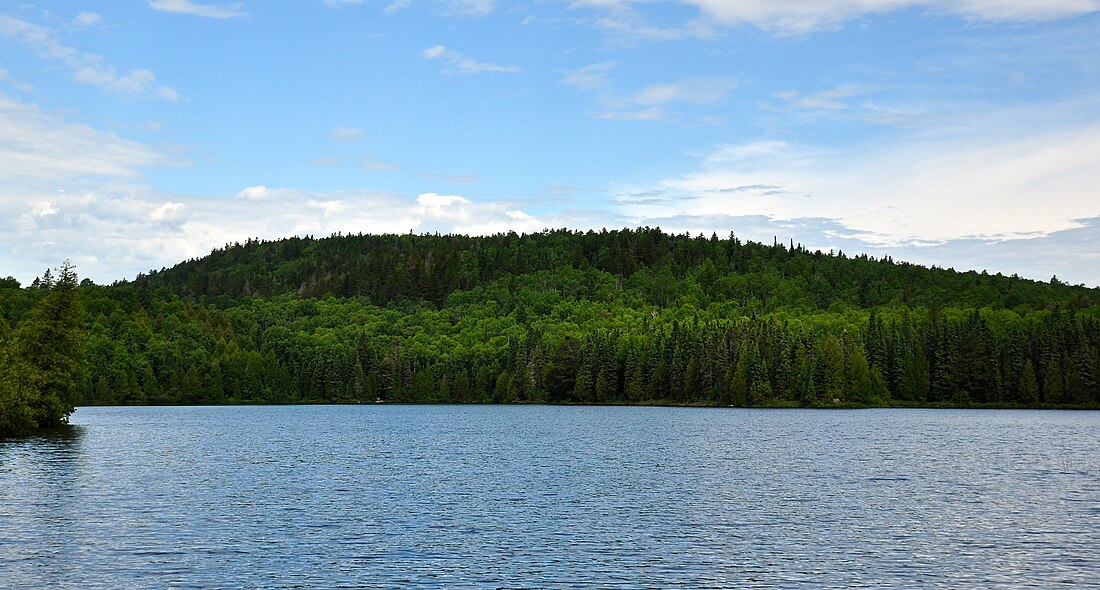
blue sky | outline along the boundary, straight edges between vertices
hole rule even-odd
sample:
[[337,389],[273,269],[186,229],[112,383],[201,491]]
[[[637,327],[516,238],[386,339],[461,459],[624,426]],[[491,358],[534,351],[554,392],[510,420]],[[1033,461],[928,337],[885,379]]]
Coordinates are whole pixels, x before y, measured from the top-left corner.
[[937,265],[1100,286],[1100,0],[830,0],[771,2],[756,0],[312,0],[217,3],[192,0],[120,0],[72,3],[0,0],[0,272],[25,282],[68,257],[82,275],[106,283],[203,254],[230,241],[339,232],[492,232],[661,226],[665,230],[782,241]]

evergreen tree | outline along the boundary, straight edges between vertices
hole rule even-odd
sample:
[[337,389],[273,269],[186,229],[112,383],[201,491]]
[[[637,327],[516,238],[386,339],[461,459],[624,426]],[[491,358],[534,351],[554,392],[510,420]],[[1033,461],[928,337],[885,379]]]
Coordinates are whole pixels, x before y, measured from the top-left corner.
[[874,387],[871,374],[871,369],[862,346],[855,346],[850,353],[847,374],[847,401],[858,404],[865,405],[871,403],[877,392],[873,391]]
[[1033,364],[1028,360],[1025,364],[1021,375],[1018,396],[1019,403],[1028,406],[1033,406],[1039,403],[1039,386]]
[[1052,356],[1046,367],[1043,383],[1042,398],[1045,403],[1052,404],[1060,404],[1065,402],[1065,383],[1061,359],[1056,356]]
[[83,310],[76,272],[67,260],[60,268],[55,280],[48,271],[39,286],[47,292],[35,307],[29,318],[20,325],[14,337],[14,349],[25,371],[25,376],[14,379],[26,379],[26,383],[11,385],[12,395],[28,401],[30,421],[36,427],[56,426],[67,421],[85,387],[86,371],[84,359],[85,334],[83,324]]
[[898,385],[899,398],[908,401],[928,401],[931,384],[931,376],[929,370],[929,364],[923,347],[917,344],[907,352],[902,361]]
[[846,373],[844,355],[840,339],[836,335],[829,334],[822,342],[820,351],[817,357],[817,364],[815,376],[815,389],[822,393],[824,403],[833,403],[846,401]]
[[35,395],[31,388],[31,383],[25,378],[30,369],[19,358],[14,356],[12,348],[11,333],[4,318],[0,314],[0,435],[25,431],[37,426],[33,406]]
[[820,401],[814,378],[815,362],[809,348],[800,341],[795,350],[794,372],[792,382],[792,393],[793,399],[803,406],[811,406],[818,405]]
[[756,352],[754,345],[749,345],[739,352],[736,364],[731,366],[732,373],[729,377],[730,398],[733,405],[742,407],[750,405],[751,397],[750,397],[752,382],[752,369],[756,362],[755,358]]

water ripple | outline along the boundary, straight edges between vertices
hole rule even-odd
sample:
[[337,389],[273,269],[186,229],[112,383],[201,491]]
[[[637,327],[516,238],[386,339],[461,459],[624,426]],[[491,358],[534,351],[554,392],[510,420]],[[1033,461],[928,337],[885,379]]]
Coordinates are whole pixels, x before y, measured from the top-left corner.
[[652,408],[334,406],[235,408],[82,408],[73,416],[77,426],[41,436],[0,441],[0,588],[614,588],[795,588],[970,587],[1003,588],[1100,585],[1100,414],[1094,412],[848,411],[773,411]]

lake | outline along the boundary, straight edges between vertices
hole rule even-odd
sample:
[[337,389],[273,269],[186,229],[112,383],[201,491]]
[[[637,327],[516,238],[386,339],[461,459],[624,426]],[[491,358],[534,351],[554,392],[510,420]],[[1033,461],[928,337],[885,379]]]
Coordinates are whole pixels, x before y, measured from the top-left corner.
[[912,410],[821,411],[607,407],[369,405],[363,406],[79,408],[72,427],[56,434],[0,441],[0,588],[494,588],[963,587],[1100,586],[1100,412]]

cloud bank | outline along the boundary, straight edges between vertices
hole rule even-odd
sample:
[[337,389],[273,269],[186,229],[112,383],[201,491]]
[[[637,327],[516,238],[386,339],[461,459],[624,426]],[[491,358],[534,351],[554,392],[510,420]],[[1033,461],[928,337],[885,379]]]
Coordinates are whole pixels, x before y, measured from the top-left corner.
[[601,28],[636,38],[659,40],[711,36],[718,27],[750,26],[762,30],[785,35],[800,35],[823,29],[835,28],[849,21],[870,15],[883,14],[905,10],[920,10],[932,14],[941,14],[988,21],[1043,21],[1070,17],[1100,11],[1100,0],[1049,0],[1038,2],[1027,0],[790,0],[782,2],[767,0],[675,0],[680,4],[695,9],[699,15],[678,28],[655,27],[646,23],[644,15],[649,3],[643,0],[569,0],[568,7],[576,9],[595,9],[603,14],[592,23]]

